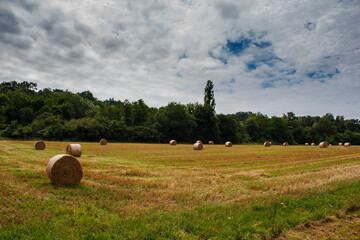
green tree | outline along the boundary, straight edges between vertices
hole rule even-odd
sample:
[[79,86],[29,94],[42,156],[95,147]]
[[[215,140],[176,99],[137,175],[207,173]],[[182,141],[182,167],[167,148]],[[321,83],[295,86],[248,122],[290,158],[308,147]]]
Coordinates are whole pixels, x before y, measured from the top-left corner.
[[196,123],[196,126],[194,134],[195,140],[199,139],[204,141],[205,142],[209,141],[210,140],[217,141],[219,137],[219,127],[214,108],[210,105],[203,105],[197,104],[199,105],[195,105],[194,115]]
[[161,141],[166,142],[172,139],[175,139],[180,142],[189,142],[193,140],[193,133],[195,126],[195,122],[193,118],[189,113],[184,105],[177,103],[172,102],[165,107],[161,107],[155,116],[155,122],[156,120],[158,130],[161,134]]
[[277,142],[282,143],[286,141],[290,143],[293,143],[293,137],[290,130],[289,129],[287,123],[284,119],[285,118],[273,117],[269,120],[269,121],[267,129],[268,134],[272,140]]
[[215,109],[215,105],[214,90],[214,85],[211,80],[208,80],[204,91],[204,105],[208,105]]

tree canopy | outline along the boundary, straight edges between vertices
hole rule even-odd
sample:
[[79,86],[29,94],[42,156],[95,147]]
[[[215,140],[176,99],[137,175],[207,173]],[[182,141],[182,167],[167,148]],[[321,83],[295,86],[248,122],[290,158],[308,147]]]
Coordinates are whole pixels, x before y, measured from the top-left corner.
[[358,119],[346,119],[342,116],[334,116],[330,113],[320,116],[297,116],[290,111],[281,117],[274,116],[270,117],[261,113],[243,112],[238,112],[234,114],[216,114],[215,108],[214,85],[210,79],[206,84],[204,95],[204,104],[194,103],[184,104],[173,102],[159,108],[150,107],[141,99],[136,101],[107,99],[103,101],[98,100],[90,91],[75,93],[58,89],[45,89],[37,90],[37,84],[30,82],[4,82],[0,84],[0,136],[5,138],[22,139],[69,140],[97,141],[102,138],[106,138],[112,141],[135,142],[167,142],[172,139],[182,142],[192,143],[199,139],[205,142],[210,140],[220,143],[231,141],[235,143],[246,143],[270,141],[274,143],[281,143],[286,141],[292,144],[303,144],[307,142],[314,142],[318,143],[325,140],[331,143],[345,142],[349,141],[353,144],[360,144],[360,123]]

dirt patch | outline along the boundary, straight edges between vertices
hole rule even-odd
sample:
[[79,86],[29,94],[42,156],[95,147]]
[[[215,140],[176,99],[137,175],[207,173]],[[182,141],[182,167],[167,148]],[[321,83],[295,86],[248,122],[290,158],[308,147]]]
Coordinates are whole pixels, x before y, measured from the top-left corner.
[[344,212],[335,216],[330,216],[323,219],[319,221],[309,222],[303,224],[280,235],[279,240],[292,239],[299,239],[306,240],[319,239],[356,240],[360,240],[360,217],[358,214],[350,215],[346,215]]

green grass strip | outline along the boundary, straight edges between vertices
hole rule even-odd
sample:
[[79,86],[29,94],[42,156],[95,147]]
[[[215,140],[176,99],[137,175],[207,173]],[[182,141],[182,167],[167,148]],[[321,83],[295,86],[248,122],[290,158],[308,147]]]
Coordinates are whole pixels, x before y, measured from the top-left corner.
[[20,224],[13,223],[7,226],[0,226],[0,239],[148,239],[267,239],[275,237],[282,232],[308,221],[315,221],[348,209],[360,209],[360,182],[349,184],[342,183],[337,185],[333,185],[329,191],[319,194],[314,193],[299,199],[288,196],[280,197],[273,196],[263,202],[248,204],[244,206],[237,204],[202,206],[192,210],[181,210],[174,212],[170,212],[159,209],[154,209],[137,217],[126,217],[111,213],[105,209],[88,203],[80,203],[76,205],[64,205],[53,199],[33,204],[23,205],[22,209],[28,207],[37,213],[34,217]]

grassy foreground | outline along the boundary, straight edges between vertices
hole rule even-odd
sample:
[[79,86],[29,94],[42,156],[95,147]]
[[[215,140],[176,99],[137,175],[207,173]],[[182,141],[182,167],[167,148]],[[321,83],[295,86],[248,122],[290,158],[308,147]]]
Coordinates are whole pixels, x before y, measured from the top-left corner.
[[309,221],[316,221],[340,212],[353,213],[360,213],[360,146],[353,146],[349,148],[334,146],[324,149],[308,146],[273,146],[268,148],[258,145],[236,145],[231,148],[226,148],[222,145],[205,145],[203,151],[193,151],[191,145],[131,144],[110,143],[104,147],[96,143],[82,143],[82,156],[78,159],[82,164],[84,175],[80,185],[71,187],[59,187],[52,185],[46,175],[46,165],[52,156],[65,153],[66,142],[46,142],[46,150],[36,151],[32,142],[18,141],[0,141],[0,239],[271,239],[290,229]]

